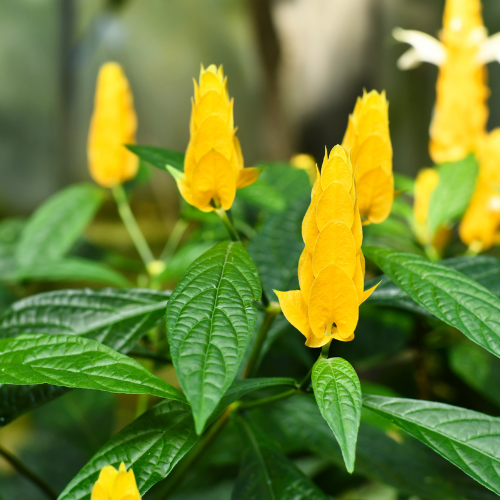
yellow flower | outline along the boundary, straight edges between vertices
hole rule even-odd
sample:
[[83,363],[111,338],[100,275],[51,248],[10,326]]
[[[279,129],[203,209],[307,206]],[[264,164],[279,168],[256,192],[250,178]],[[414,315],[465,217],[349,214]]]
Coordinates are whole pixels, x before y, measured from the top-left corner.
[[187,202],[205,212],[210,212],[220,205],[227,211],[232,205],[237,189],[250,185],[258,178],[259,168],[244,168],[243,156],[233,123],[233,99],[229,98],[227,87],[227,78],[224,78],[222,66],[210,65],[207,69],[201,68],[199,83],[194,82],[195,89],[190,126],[190,141],[187,148],[184,165],[184,173],[175,173],[176,182],[182,195]]
[[479,142],[484,134],[488,116],[487,99],[489,95],[485,63],[497,60],[500,47],[500,38],[496,36],[488,38],[482,21],[480,0],[447,0],[444,13],[440,42],[423,33],[398,29],[394,30],[394,36],[397,40],[412,45],[411,49],[400,58],[398,64],[401,69],[410,69],[422,62],[430,62],[440,67],[436,90],[437,96],[435,110],[430,132],[430,155],[435,163],[460,160],[476,150]]
[[317,172],[316,162],[313,156],[304,153],[300,153],[292,156],[290,160],[290,164],[296,169],[305,170],[310,178],[311,184],[313,184],[316,178],[316,170]]
[[109,465],[102,468],[97,482],[94,484],[91,495],[91,500],[141,500],[141,498],[132,469],[127,471],[123,461],[117,471],[113,466]]
[[94,111],[91,120],[88,141],[88,159],[90,173],[94,180],[103,187],[112,187],[135,177],[138,167],[138,158],[123,145],[126,144],[135,144],[136,138],[137,120],[133,103],[133,98],[128,81],[123,70],[119,64],[113,62],[109,62],[101,66],[98,77],[95,98]]
[[311,202],[302,223],[302,232],[305,248],[300,258],[298,271],[300,290],[284,292],[276,291],[283,313],[290,323],[306,337],[306,345],[310,347],[319,347],[327,343],[333,338],[343,341],[353,340],[359,313],[359,305],[366,300],[375,288],[364,291],[365,260],[361,250],[362,238],[362,228],[356,195],[353,170],[351,164],[342,147],[337,145],[332,150],[329,156],[325,154],[321,174],[318,171],[311,195]]
[[343,140],[342,145],[347,154],[351,154],[351,160],[355,170],[355,176],[360,215],[364,224],[381,223],[389,216],[392,206],[394,195],[394,182],[392,168],[392,148],[389,130],[388,109],[385,92],[379,93],[375,91],[368,92],[364,91],[362,98],[358,98],[353,113],[349,117],[348,126]]
[[478,147],[477,156],[480,167],[476,188],[469,205],[460,225],[459,234],[463,242],[475,252],[483,251],[500,242],[500,170],[498,166],[500,162],[500,129],[497,128],[481,140]]

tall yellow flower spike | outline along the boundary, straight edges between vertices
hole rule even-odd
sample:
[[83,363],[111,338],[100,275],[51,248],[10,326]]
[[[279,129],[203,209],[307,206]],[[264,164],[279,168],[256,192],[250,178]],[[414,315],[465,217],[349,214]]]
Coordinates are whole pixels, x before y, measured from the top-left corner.
[[101,66],[98,76],[95,97],[94,111],[91,120],[88,141],[88,154],[89,170],[95,182],[104,187],[113,187],[135,177],[138,169],[138,158],[123,145],[136,143],[137,118],[134,109],[133,98],[128,81],[121,66],[114,62],[108,62]]
[[459,230],[459,234],[463,242],[467,244],[473,252],[481,252],[500,242],[500,171],[499,167],[500,161],[500,127],[493,131],[480,142],[477,153],[477,157],[480,164],[480,169],[476,187],[468,208],[462,220]]
[[485,63],[500,59],[500,38],[498,34],[487,39],[487,32],[483,24],[480,0],[446,0],[442,29],[439,41],[428,35],[417,31],[408,31],[396,28],[392,34],[398,41],[410,44],[413,47],[398,60],[399,69],[410,69],[423,62],[428,62],[439,66],[436,106],[430,132],[430,155],[435,163],[460,160],[476,150],[484,134],[488,115],[487,100],[489,93]]
[[194,80],[194,100],[192,100],[192,110],[190,126],[190,141],[187,148],[184,165],[184,173],[173,172],[181,194],[187,202],[205,212],[209,212],[220,206],[226,210],[231,207],[235,197],[236,190],[250,185],[257,179],[260,172],[258,168],[244,168],[243,156],[233,123],[233,99],[228,98],[227,79],[223,74],[222,66],[210,65],[207,69],[201,68],[199,84]]
[[359,209],[363,224],[381,223],[389,216],[392,206],[394,195],[394,182],[392,168],[392,157],[393,153],[389,130],[388,107],[385,92],[379,93],[375,91],[368,92],[364,91],[362,97],[357,100],[353,113],[349,116],[348,125],[342,144],[346,153],[351,155],[351,160],[354,167]]
[[102,468],[98,479],[94,485],[91,494],[91,500],[141,500],[141,498],[132,469],[127,471],[123,461],[117,471],[113,466],[109,465]]
[[317,177],[311,192],[311,202],[302,223],[302,234],[305,246],[299,261],[298,271],[300,290],[284,292],[276,291],[283,313],[289,322],[306,337],[306,345],[310,347],[321,347],[333,338],[342,341],[349,341],[353,339],[359,313],[359,305],[366,300],[375,288],[364,291],[365,260],[361,250],[362,238],[362,228],[351,162],[342,147],[338,145],[332,149],[329,156],[325,154],[321,172],[317,172]]

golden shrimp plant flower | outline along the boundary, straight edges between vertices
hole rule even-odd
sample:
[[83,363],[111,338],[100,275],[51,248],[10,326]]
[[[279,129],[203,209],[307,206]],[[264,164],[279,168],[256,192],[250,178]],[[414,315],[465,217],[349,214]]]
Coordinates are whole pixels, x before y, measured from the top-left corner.
[[342,144],[347,155],[351,155],[352,164],[354,169],[359,209],[363,224],[381,223],[389,216],[392,206],[394,195],[394,181],[392,169],[392,159],[393,153],[389,130],[388,105],[384,91],[380,94],[374,90],[368,93],[364,91],[363,96],[357,100],[354,111],[349,117],[347,129]]
[[129,83],[121,66],[114,62],[108,62],[101,66],[98,76],[95,97],[94,111],[91,120],[88,141],[88,160],[90,173],[96,183],[104,187],[113,187],[135,177],[138,169],[138,158],[126,148],[124,144],[132,144],[136,142],[137,119],[134,107],[132,94]]
[[439,66],[439,74],[436,87],[437,95],[435,109],[430,131],[430,155],[435,163],[460,160],[476,150],[484,134],[488,116],[487,99],[489,95],[487,80],[486,63],[500,59],[500,33],[488,38],[482,17],[480,0],[446,0],[442,29],[439,41],[428,35],[421,32],[396,28],[392,34],[399,41],[409,44],[413,47],[398,60],[399,69],[410,69],[423,62],[428,62]]
[[141,500],[141,498],[132,469],[127,471],[124,463],[122,461],[118,470],[109,464],[101,469],[97,482],[94,485],[91,494],[91,500]]
[[220,206],[227,211],[232,206],[237,189],[250,185],[257,179],[260,172],[258,168],[244,168],[244,162],[240,145],[233,122],[233,100],[228,97],[227,80],[224,76],[222,66],[210,65],[207,69],[201,68],[199,83],[194,80],[194,95],[190,125],[190,140],[187,148],[184,165],[184,173],[173,172],[181,194],[187,202],[205,212],[212,211]]
[[361,249],[362,239],[362,227],[357,198],[352,165],[343,148],[337,144],[324,159],[321,171],[317,176],[311,192],[311,202],[302,223],[302,235],[305,246],[299,261],[298,273],[300,289],[286,292],[276,291],[283,313],[290,323],[306,337],[306,345],[310,347],[320,347],[334,339],[348,341],[353,339],[359,316],[359,305],[366,300],[375,288],[364,291],[365,260]]

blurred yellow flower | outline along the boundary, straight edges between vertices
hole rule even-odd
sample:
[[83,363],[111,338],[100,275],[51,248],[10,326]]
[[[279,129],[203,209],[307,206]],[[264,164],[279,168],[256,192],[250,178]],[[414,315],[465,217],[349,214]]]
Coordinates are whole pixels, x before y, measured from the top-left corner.
[[487,100],[489,96],[485,63],[500,59],[500,37],[497,35],[487,38],[487,32],[483,24],[480,0],[446,0],[442,29],[439,41],[426,34],[415,31],[408,31],[397,28],[393,33],[397,40],[412,45],[411,49],[400,58],[397,65],[402,69],[409,69],[415,67],[421,62],[430,62],[440,67],[436,90],[437,96],[434,115],[430,131],[430,155],[435,163],[460,160],[476,150],[479,142],[485,133],[488,116]]
[[362,228],[357,199],[352,165],[342,147],[338,145],[324,158],[321,173],[318,172],[311,194],[311,202],[302,223],[302,232],[305,248],[300,258],[298,271],[300,290],[284,292],[276,291],[283,313],[290,323],[306,337],[306,345],[310,347],[319,347],[326,344],[333,338],[343,341],[353,340],[359,313],[359,305],[366,300],[375,288],[364,291],[365,260],[361,250],[362,238]]
[[91,495],[91,500],[141,500],[141,498],[132,469],[127,471],[123,461],[117,471],[113,466],[109,465],[102,468],[97,482],[94,484]]
[[98,76],[95,97],[94,111],[91,120],[88,141],[88,154],[89,170],[95,182],[104,187],[113,187],[135,177],[138,169],[138,158],[123,145],[126,144],[135,144],[136,138],[137,120],[133,103],[133,98],[128,81],[121,66],[114,62],[108,62],[101,66]]
[[233,123],[233,99],[228,98],[227,79],[223,74],[222,66],[210,65],[207,69],[201,68],[199,84],[194,80],[194,100],[192,100],[192,110],[190,126],[190,141],[187,148],[184,165],[184,173],[175,173],[176,182],[182,195],[187,202],[205,212],[209,212],[220,206],[227,211],[232,205],[237,189],[250,185],[257,179],[260,171],[258,168],[244,168],[243,156]]
[[347,155],[351,155],[351,161],[354,168],[359,208],[363,224],[381,223],[389,216],[394,198],[394,182],[392,168],[392,157],[393,153],[389,130],[388,111],[388,103],[384,92],[380,94],[374,90],[368,93],[364,91],[362,97],[357,100],[354,111],[349,117],[347,129],[342,144]]
[[312,185],[315,182],[317,169],[316,164],[314,157],[308,154],[303,153],[299,153],[292,156],[290,163],[294,168],[304,170],[306,171],[309,177]]

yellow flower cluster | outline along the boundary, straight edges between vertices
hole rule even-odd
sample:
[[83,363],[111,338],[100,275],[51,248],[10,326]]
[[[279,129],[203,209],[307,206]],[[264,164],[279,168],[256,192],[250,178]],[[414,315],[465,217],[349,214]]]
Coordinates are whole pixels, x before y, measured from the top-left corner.
[[227,78],[224,78],[222,66],[210,65],[207,69],[201,68],[199,83],[194,82],[195,89],[190,126],[190,140],[186,153],[184,165],[184,173],[176,176],[177,184],[182,195],[187,202],[205,212],[209,212],[220,206],[227,211],[232,205],[237,189],[250,185],[258,178],[259,168],[245,168],[240,145],[233,122],[233,100],[229,98],[227,87]]
[[302,231],[305,248],[300,258],[298,271],[300,290],[284,292],[276,291],[283,313],[290,323],[306,337],[306,344],[310,347],[319,347],[327,343],[333,338],[343,341],[353,340],[359,314],[359,305],[366,300],[375,288],[364,291],[365,260],[361,250],[362,238],[362,228],[357,199],[352,165],[343,148],[337,145],[332,150],[329,156],[325,154],[321,172],[317,172],[317,177],[312,190],[310,205],[303,220]]
[[346,153],[351,155],[351,162],[354,167],[359,209],[363,224],[381,223],[389,216],[392,206],[394,195],[394,182],[392,168],[392,159],[393,153],[389,130],[388,109],[388,103],[384,92],[380,94],[374,90],[368,93],[364,91],[363,96],[357,100],[354,111],[349,117],[347,129],[342,144]]
[[109,62],[101,66],[98,76],[95,100],[94,110],[91,120],[88,141],[88,154],[89,170],[95,182],[104,187],[113,187],[135,177],[138,169],[138,158],[123,145],[128,144],[134,144],[136,140],[137,119],[134,108],[133,98],[128,81],[123,70],[119,64],[113,62]]
[[141,496],[137,487],[135,477],[132,470],[127,471],[123,461],[117,471],[113,466],[109,465],[102,468],[99,477],[92,490],[91,496],[91,500],[141,500]]

